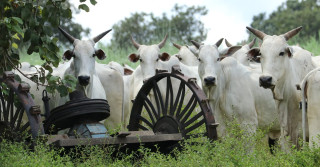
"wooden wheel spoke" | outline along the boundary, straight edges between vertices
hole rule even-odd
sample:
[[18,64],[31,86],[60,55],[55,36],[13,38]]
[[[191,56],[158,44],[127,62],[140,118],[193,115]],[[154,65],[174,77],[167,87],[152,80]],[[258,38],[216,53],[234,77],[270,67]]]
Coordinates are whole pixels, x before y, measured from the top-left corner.
[[[158,113],[155,109],[152,103],[145,94],[142,94],[142,96],[145,101],[144,100],[143,104],[147,111],[151,119],[152,118],[153,120],[153,116],[152,115],[156,116],[155,117],[155,118],[159,118],[159,114]],[[151,108],[151,110],[149,109]],[[152,110],[152,114],[151,112]],[[149,107],[150,105],[150,108]]]
[[203,115],[202,114],[200,111],[198,114],[197,114],[182,125],[185,127],[187,127],[194,122]]
[[180,88],[182,86],[182,89],[181,94],[179,99],[179,101],[177,97],[176,100],[178,100],[179,104],[178,102],[178,107],[176,109],[176,117],[179,117],[181,110],[181,109],[183,105],[185,94],[185,85],[184,84],[182,85],[180,83]]
[[181,81],[178,89],[177,95],[175,99],[174,104],[171,106],[170,111],[170,115],[172,116],[174,115],[174,111],[176,111],[179,100],[182,94],[182,92],[186,91],[184,90],[185,88],[185,84],[182,82]]
[[19,113],[18,120],[15,122],[17,122],[16,129],[19,129],[21,125],[23,116],[24,111],[23,113],[24,109],[21,110],[23,111]]
[[141,116],[138,117],[139,119],[140,120],[150,127],[152,130],[154,123],[153,124],[148,121],[148,120]]
[[[7,101],[7,105],[4,117],[5,122],[8,122],[9,120],[9,116],[12,114],[13,114],[13,109],[14,97],[14,93],[12,89],[10,89],[9,94]],[[12,110],[12,113],[11,112]]]
[[[184,109],[181,114],[181,116],[180,118],[184,117],[183,118],[181,122],[185,122],[189,117],[194,110],[197,104],[197,100],[196,100],[195,96],[192,96],[186,107]],[[191,104],[193,105],[188,105]]]
[[[24,132],[30,125],[28,121],[26,124],[22,126],[19,130],[20,132]],[[19,128],[18,126],[17,128]]]
[[205,119],[204,119],[200,121],[190,127],[186,129],[185,130],[185,134],[186,134],[201,126],[201,125],[205,123]]
[[5,102],[4,97],[2,93],[3,92],[1,86],[0,88],[0,96],[1,102],[2,112],[0,114],[0,120],[2,120],[2,115],[4,118],[4,113],[6,110]]
[[[196,97],[192,96],[188,102],[187,104],[182,111],[180,111],[181,109],[178,111],[177,112],[177,118],[179,118],[179,121],[181,119],[184,114],[185,116],[185,111],[186,113],[187,109],[188,111],[191,105],[191,103],[192,105],[194,100],[196,100],[194,98]],[[183,104],[183,99],[182,102]]]
[[19,114],[20,116],[20,111],[22,116],[23,114],[23,108],[24,107],[20,106],[16,109],[16,111],[13,117],[12,116],[10,120],[11,124],[11,127],[15,127],[14,126],[17,121]]
[[144,130],[149,130],[147,128],[140,124],[139,123],[138,128]]
[[[167,115],[167,112],[169,108],[168,109],[169,102],[170,102],[170,106],[172,107],[173,101],[173,91],[171,79],[168,75],[167,79],[166,92],[165,107],[165,109],[163,111],[163,115]],[[170,101],[168,100],[170,99]]]
[[[164,103],[162,97],[162,95],[159,88],[157,84],[157,82],[153,81],[153,84],[154,88],[153,86],[155,97],[157,93],[158,100],[156,100],[157,104],[157,106],[160,106],[159,109],[161,106],[162,111],[163,110],[165,109]],[[157,110],[160,111],[161,111],[161,110]]]

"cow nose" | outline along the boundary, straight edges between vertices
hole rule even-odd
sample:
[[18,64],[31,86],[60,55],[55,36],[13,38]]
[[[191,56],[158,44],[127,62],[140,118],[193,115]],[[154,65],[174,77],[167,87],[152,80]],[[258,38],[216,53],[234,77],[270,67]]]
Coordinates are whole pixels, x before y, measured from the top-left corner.
[[265,88],[269,88],[273,86],[272,83],[272,77],[270,76],[261,76],[259,79],[260,86],[264,87]]
[[90,76],[79,76],[78,79],[80,85],[83,86],[87,86],[88,85],[90,80]]
[[207,77],[203,79],[205,80],[204,81],[207,86],[214,85],[215,85],[215,81],[216,81],[215,77]]

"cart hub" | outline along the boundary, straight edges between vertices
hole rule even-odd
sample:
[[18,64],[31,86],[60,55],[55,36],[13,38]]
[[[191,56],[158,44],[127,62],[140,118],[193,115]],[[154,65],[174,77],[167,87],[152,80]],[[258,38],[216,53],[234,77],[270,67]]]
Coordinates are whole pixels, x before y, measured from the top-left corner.
[[159,119],[154,126],[153,131],[157,134],[167,134],[180,133],[178,122],[172,117],[170,116],[164,116]]

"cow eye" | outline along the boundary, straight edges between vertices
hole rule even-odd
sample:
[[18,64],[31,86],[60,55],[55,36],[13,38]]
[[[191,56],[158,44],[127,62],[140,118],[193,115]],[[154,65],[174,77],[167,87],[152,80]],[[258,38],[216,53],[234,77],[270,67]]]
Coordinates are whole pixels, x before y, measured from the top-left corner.
[[199,57],[198,60],[199,61],[201,62],[201,59]]
[[141,62],[143,62],[143,60],[141,59],[138,60]]
[[284,52],[280,52],[279,56],[284,56]]
[[159,61],[159,58],[157,58],[156,61]]

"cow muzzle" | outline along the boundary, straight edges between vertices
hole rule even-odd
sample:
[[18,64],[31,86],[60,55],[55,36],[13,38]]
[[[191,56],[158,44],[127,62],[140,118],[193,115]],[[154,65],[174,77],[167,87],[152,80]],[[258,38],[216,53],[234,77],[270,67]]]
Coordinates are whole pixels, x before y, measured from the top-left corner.
[[216,85],[216,78],[214,77],[206,77],[205,79],[204,77],[204,82],[206,86],[212,86]]
[[259,76],[259,81],[260,87],[262,87],[266,89],[269,88],[273,88],[274,86],[272,83],[272,77],[270,76],[261,76],[260,78]]
[[79,76],[78,79],[80,85],[83,86],[87,86],[88,85],[90,80],[90,76]]

